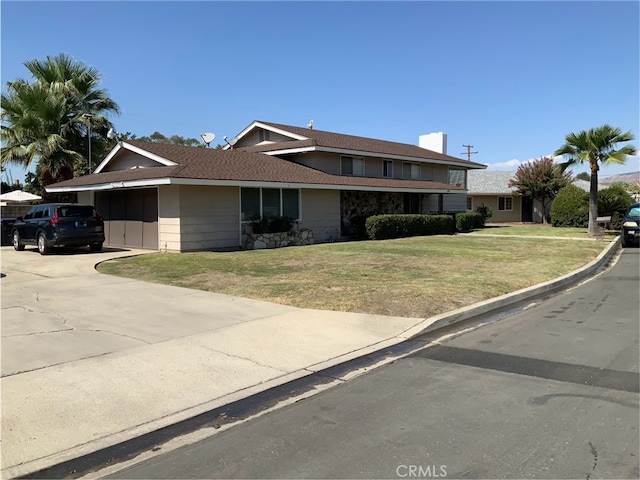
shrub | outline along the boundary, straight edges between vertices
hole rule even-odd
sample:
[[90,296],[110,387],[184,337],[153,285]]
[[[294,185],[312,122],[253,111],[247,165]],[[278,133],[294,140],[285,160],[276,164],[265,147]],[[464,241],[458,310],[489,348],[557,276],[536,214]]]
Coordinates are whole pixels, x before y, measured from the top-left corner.
[[433,215],[405,214],[403,215],[377,215],[367,218],[366,223],[366,230],[369,238],[376,240],[408,237],[412,236],[446,234],[454,232],[454,224],[452,216],[446,215]]
[[598,192],[598,216],[611,216],[611,222],[610,227],[614,230],[621,230],[624,216],[629,207],[634,201],[630,194],[626,191],[624,186],[615,182],[609,187]]
[[557,227],[579,227],[584,228],[588,227],[589,215],[589,194],[585,191],[573,185],[569,185],[561,189],[553,202],[550,212],[552,226]]
[[482,225],[480,226],[484,226],[486,222],[486,220],[493,216],[493,210],[489,207],[483,204],[480,204],[476,209],[476,213],[481,216],[482,220]]
[[464,212],[456,215],[456,230],[459,232],[468,232],[476,228],[482,228],[484,225],[484,220],[482,216],[476,213],[470,212]]
[[270,218],[254,218],[251,223],[253,233],[258,234],[288,232],[292,230],[295,220],[285,217],[274,217]]

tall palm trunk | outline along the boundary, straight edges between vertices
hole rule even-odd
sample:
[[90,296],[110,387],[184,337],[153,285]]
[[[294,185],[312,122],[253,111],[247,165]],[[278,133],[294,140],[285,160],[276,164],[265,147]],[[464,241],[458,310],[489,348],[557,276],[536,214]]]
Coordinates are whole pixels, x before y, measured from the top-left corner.
[[598,170],[599,170],[597,161],[591,163],[590,193],[589,198],[589,215],[588,234],[593,236],[597,235],[598,231],[597,219],[598,215]]

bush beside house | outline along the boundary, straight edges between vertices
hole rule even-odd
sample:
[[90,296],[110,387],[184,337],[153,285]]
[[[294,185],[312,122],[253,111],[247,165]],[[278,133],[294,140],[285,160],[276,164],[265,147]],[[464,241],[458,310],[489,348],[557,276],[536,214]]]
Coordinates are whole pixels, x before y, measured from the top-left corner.
[[624,184],[613,184],[609,187],[598,192],[598,212],[599,216],[611,216],[610,228],[614,230],[621,230],[624,217],[628,209],[635,199],[626,191]]
[[577,227],[584,228],[588,227],[589,219],[589,194],[585,191],[574,185],[568,185],[560,190],[553,203],[550,211],[551,223],[553,227]]

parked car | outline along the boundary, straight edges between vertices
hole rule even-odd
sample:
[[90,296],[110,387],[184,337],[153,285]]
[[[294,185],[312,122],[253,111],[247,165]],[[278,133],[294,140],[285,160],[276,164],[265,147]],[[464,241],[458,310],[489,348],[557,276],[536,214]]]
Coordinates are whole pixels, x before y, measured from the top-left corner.
[[104,220],[92,205],[68,203],[52,203],[33,206],[24,217],[18,217],[12,227],[11,236],[14,249],[19,251],[24,250],[26,244],[36,245],[39,253],[43,255],[49,253],[54,246],[89,246],[91,251],[101,251],[105,239],[104,232]]
[[630,207],[625,216],[623,221],[622,234],[622,246],[625,247],[632,244],[640,245],[640,203],[633,203]]
[[13,225],[16,219],[14,218],[3,218],[0,220],[1,224],[1,232],[0,245],[4,246],[7,245],[11,245],[12,243],[11,233]]

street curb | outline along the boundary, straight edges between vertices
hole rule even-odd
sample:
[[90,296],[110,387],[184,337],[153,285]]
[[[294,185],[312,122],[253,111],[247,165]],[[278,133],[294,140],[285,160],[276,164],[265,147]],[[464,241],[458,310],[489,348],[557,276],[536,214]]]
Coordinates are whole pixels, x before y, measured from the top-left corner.
[[621,244],[621,237],[618,236],[591,262],[583,267],[570,273],[552,280],[513,292],[449,312],[429,318],[424,322],[414,327],[403,334],[403,338],[411,338],[431,332],[468,320],[472,318],[506,308],[524,301],[547,294],[577,283],[586,278],[605,266],[619,249]]
[[[125,451],[130,443],[138,444],[138,452],[148,450],[150,445],[161,443],[172,436],[169,432],[179,428],[179,424],[190,424],[197,430],[198,418],[208,418],[207,424],[218,417],[214,413],[227,413],[229,406],[246,403],[252,398],[262,396],[275,396],[274,392],[284,392],[290,396],[292,385],[313,385],[337,379],[345,379],[349,371],[357,364],[366,369],[383,361],[407,354],[419,347],[420,342],[412,341],[418,337],[481,316],[505,310],[519,303],[557,291],[578,283],[605,267],[620,248],[621,240],[618,235],[593,261],[581,268],[559,278],[439,315],[424,319],[412,327],[396,335],[376,343],[304,368],[260,385],[255,385],[244,390],[227,395],[224,402],[205,408],[200,411],[183,411],[181,417],[173,419],[148,431],[139,433],[136,437],[72,458],[59,457],[47,465],[41,461],[29,468],[24,464],[3,471],[3,478],[40,478],[43,474],[50,478],[62,477],[94,471],[96,463],[106,465],[118,459],[113,453]],[[305,391],[304,387],[295,387],[296,391]]]

